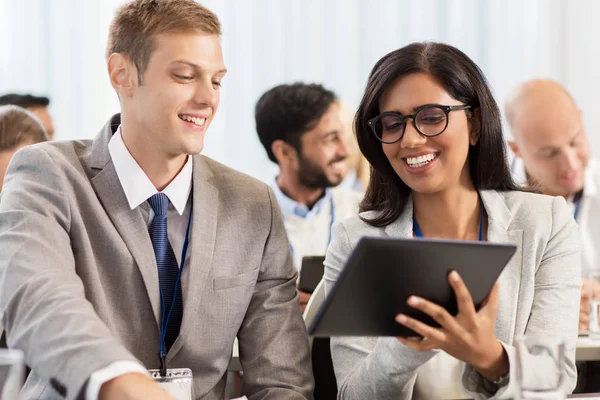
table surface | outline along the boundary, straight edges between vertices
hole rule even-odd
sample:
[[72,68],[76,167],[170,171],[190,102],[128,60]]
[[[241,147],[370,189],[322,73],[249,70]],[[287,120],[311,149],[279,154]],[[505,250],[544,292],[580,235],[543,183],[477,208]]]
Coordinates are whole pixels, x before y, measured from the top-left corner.
[[[576,361],[600,361],[600,340],[596,339],[591,339],[587,336],[580,336],[577,341],[576,357]],[[228,369],[231,371],[241,370],[241,366],[239,362],[239,354],[237,338],[234,343],[231,362]],[[596,397],[592,397],[589,399],[595,399],[600,400],[600,394]]]
[[576,356],[576,361],[600,361],[600,340],[596,339],[592,339],[587,336],[580,336],[577,341]]

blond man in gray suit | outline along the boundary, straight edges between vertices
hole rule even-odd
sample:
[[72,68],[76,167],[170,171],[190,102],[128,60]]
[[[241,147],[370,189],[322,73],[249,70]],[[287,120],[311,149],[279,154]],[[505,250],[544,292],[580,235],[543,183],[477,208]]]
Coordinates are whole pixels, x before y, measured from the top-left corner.
[[121,114],[112,117],[94,140],[42,144],[23,149],[15,155],[8,170],[0,204],[0,304],[9,347],[21,348],[32,371],[24,387],[25,399],[171,399],[170,395],[149,377],[146,369],[191,368],[196,399],[222,399],[233,342],[237,335],[244,374],[244,393],[251,399],[304,399],[313,396],[308,342],[295,287],[296,275],[274,193],[266,185],[201,155],[206,131],[219,105],[219,89],[226,71],[222,59],[219,21],[213,13],[192,0],[137,0],[122,7],[111,24],[106,61],[110,80],[120,99]]

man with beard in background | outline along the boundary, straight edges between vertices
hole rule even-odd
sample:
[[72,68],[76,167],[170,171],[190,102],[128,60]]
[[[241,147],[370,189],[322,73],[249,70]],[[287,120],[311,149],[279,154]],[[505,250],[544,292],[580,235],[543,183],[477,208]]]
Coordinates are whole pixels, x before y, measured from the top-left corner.
[[[334,222],[357,214],[361,193],[334,187],[340,184],[348,172],[347,159],[352,151],[344,133],[339,104],[334,93],[318,84],[295,83],[276,86],[262,95],[255,107],[256,130],[270,160],[278,164],[279,173],[272,185],[282,212],[295,266],[300,272],[304,256],[324,255],[331,239],[331,227]],[[315,399],[335,398],[337,392],[330,356],[328,338],[313,341],[313,370],[315,374]],[[300,291],[301,307],[303,311],[311,295]]]

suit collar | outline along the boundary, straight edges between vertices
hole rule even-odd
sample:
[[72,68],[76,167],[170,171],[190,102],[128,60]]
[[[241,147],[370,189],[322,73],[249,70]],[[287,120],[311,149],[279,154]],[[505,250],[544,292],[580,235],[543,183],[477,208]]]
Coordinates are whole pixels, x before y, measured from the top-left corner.
[[[111,160],[110,152],[108,148],[110,140],[121,124],[121,114],[115,114],[103,127],[94,139],[92,144],[91,159],[90,165],[92,169],[103,169]],[[214,175],[211,169],[205,159],[201,154],[193,155],[193,179],[207,180],[211,179]]]
[[[512,214],[508,208],[504,197],[500,192],[493,190],[481,190],[480,195],[483,202],[488,218],[488,239],[490,232],[490,228],[495,231],[497,230],[506,232],[509,228],[512,218]],[[409,238],[413,236],[413,207],[412,196],[410,196],[402,213],[398,219],[385,227],[384,230],[388,236]]]
[[495,190],[483,190],[479,192],[488,217],[488,225],[493,225],[504,231],[508,231],[512,220],[513,216],[507,206],[505,198],[502,193]]
[[117,130],[121,122],[120,114],[115,114],[104,126],[94,139],[92,143],[91,162],[91,169],[103,169],[109,162],[111,160],[108,145],[113,135]]
[[[133,209],[145,202],[152,196],[158,192],[153,183],[131,154],[123,142],[121,126],[117,130],[113,135],[108,145],[110,156],[115,167],[116,172],[127,198],[130,208]],[[186,206],[191,191],[192,181],[192,157],[188,156],[185,164],[181,170],[177,175],[162,191],[168,198],[178,213],[182,215]]]
[[407,201],[403,211],[398,219],[385,227],[384,230],[387,235],[392,237],[396,237],[407,238],[413,237],[413,206],[412,195],[410,195]]

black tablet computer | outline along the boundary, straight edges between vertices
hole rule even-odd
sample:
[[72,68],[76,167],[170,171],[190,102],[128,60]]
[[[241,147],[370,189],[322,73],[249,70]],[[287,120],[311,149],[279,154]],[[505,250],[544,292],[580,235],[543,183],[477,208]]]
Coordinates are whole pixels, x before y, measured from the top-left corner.
[[313,293],[324,274],[324,264],[325,256],[317,255],[313,256],[307,256],[303,257],[299,276],[298,289],[307,293]]
[[439,326],[434,320],[425,314],[407,305],[407,298],[411,295],[417,295],[443,306],[454,316],[457,312],[456,298],[448,280],[450,270],[456,270],[461,276],[470,292],[475,304],[478,309],[503,269],[516,251],[516,246],[508,244],[498,244],[486,242],[457,241],[426,239],[365,238],[359,241],[329,294],[320,308],[309,329],[310,334],[318,337],[339,336],[418,336],[415,332],[396,322],[395,318],[398,313],[406,314],[432,326]]

